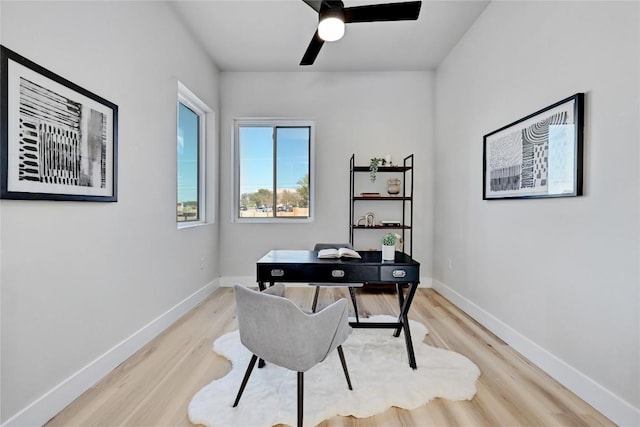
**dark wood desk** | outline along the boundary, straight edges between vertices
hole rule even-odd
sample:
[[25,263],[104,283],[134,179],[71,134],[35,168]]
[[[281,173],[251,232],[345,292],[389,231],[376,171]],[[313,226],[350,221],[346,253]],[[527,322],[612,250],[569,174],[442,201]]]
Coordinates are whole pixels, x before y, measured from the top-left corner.
[[396,322],[370,322],[357,320],[349,324],[355,328],[389,328],[395,330],[394,336],[398,337],[403,330],[410,366],[416,370],[416,365],[409,324],[408,313],[419,283],[419,272],[420,264],[404,253],[396,252],[394,261],[381,261],[381,251],[359,251],[361,259],[346,258],[336,259],[318,259],[316,251],[298,250],[272,250],[257,261],[257,281],[261,290],[265,290],[267,282],[272,285],[277,282],[284,283],[309,283],[320,282],[343,283],[347,285],[351,283],[378,284],[395,284],[400,312]]

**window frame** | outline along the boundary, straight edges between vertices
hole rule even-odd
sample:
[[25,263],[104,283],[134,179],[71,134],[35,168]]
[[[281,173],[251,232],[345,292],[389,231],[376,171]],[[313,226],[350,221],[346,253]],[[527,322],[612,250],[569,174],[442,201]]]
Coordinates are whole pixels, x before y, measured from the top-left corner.
[[[235,118],[233,121],[233,146],[231,163],[233,167],[234,178],[232,184],[232,200],[231,215],[233,223],[276,223],[280,224],[287,223],[291,224],[310,223],[314,221],[315,214],[315,123],[313,120],[292,118]],[[304,218],[288,217],[276,217],[278,216],[253,218],[251,217],[240,217],[240,167],[239,144],[239,128],[243,126],[268,127],[309,127],[309,206],[308,217]],[[274,177],[278,171],[274,170],[273,173]]]
[[[191,221],[177,221],[178,190],[178,166],[177,149],[176,152],[176,189],[175,193],[176,197],[176,223],[178,229],[185,228],[207,224],[213,222],[213,218],[210,214],[207,208],[207,176],[209,175],[207,169],[207,144],[209,121],[210,116],[213,111],[196,95],[178,80],[178,89],[176,107],[176,145],[177,143],[179,122],[178,121],[180,104],[184,105],[198,116],[198,157],[197,161],[198,165],[198,219]],[[215,211],[211,208],[211,212]]]

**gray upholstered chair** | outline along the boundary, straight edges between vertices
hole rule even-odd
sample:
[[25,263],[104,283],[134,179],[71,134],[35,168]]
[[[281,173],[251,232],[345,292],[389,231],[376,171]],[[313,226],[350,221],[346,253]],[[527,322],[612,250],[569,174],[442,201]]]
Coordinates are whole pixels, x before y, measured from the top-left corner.
[[234,287],[240,338],[243,345],[253,353],[233,406],[237,406],[258,357],[268,362],[297,372],[297,412],[298,426],[302,426],[303,408],[304,372],[321,362],[335,349],[337,348],[349,390],[353,390],[351,384],[341,345],[352,332],[348,322],[348,311],[346,299],[340,299],[318,313],[308,314],[304,312],[290,300],[284,298],[284,285],[277,284],[259,293],[236,283]]
[[[340,286],[345,286],[345,283],[334,283],[328,282],[326,283],[310,283],[310,285],[316,287],[311,309],[314,313],[316,310],[319,293],[321,287]],[[363,283],[349,283],[348,286],[349,291],[354,310],[355,317],[357,322],[359,321],[355,289],[357,287],[362,287]],[[343,247],[345,248],[354,249],[352,245],[348,243],[317,243],[314,247],[314,251],[318,251],[323,249],[334,248],[338,249]]]

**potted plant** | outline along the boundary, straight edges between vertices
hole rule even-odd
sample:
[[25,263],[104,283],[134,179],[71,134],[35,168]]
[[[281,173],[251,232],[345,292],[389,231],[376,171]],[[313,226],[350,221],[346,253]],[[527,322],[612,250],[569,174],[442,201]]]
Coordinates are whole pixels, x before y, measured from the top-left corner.
[[387,233],[382,238],[382,261],[389,260],[395,260],[395,247],[397,240],[397,235],[394,233]]
[[387,161],[383,158],[371,158],[370,161],[370,165],[369,169],[370,173],[370,178],[371,182],[375,182],[377,175],[378,167],[386,165]]

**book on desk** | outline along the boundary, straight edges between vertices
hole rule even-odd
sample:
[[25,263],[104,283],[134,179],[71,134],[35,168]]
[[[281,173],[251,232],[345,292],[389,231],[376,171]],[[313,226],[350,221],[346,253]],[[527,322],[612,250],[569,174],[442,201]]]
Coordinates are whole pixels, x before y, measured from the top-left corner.
[[348,248],[343,247],[341,248],[328,248],[319,250],[317,256],[319,259],[342,258],[361,258],[360,254],[356,251]]

